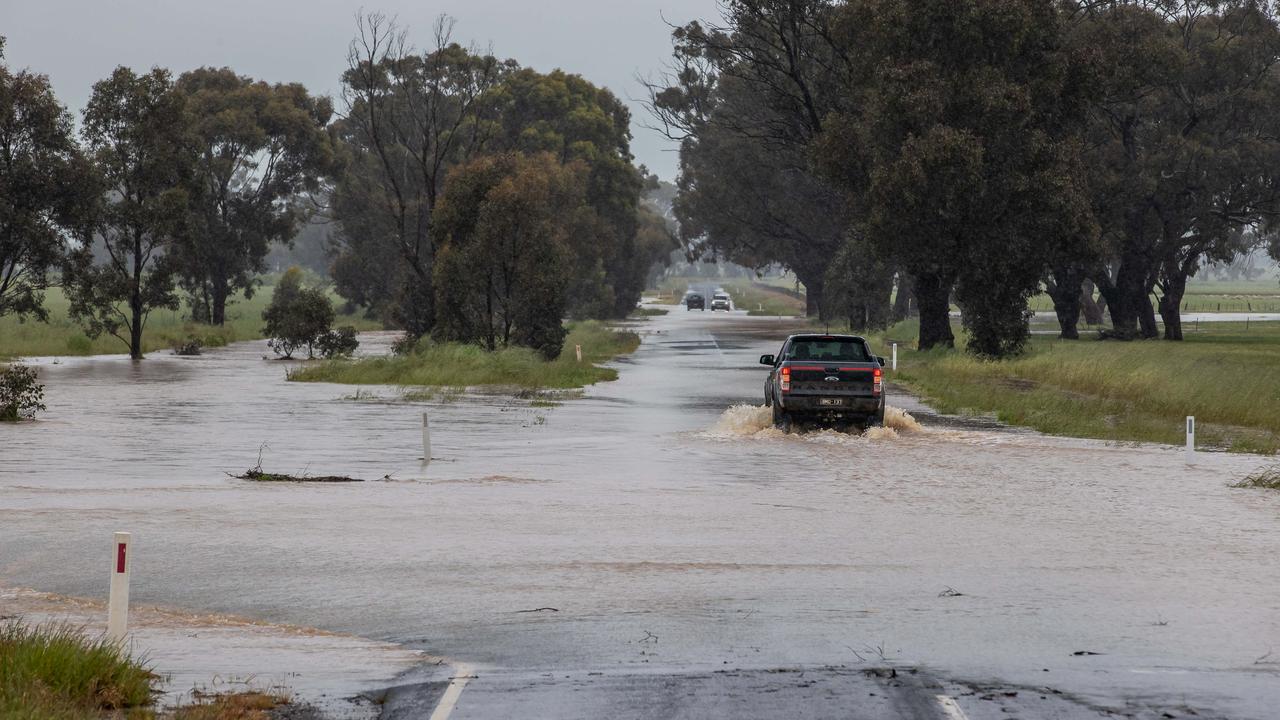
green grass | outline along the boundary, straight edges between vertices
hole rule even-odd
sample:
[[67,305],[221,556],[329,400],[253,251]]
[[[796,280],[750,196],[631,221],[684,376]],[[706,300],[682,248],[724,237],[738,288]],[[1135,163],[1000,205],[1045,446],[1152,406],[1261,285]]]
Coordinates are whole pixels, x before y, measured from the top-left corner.
[[889,378],[917,393],[943,413],[993,414],[1004,423],[1029,426],[1045,433],[1121,441],[1148,441],[1172,444],[1183,443],[1185,416],[1197,417],[1197,440],[1200,447],[1272,454],[1280,449],[1280,323],[1253,323],[1247,332],[1240,323],[1202,324],[1201,331],[1178,343],[1157,340],[1126,342],[1088,340],[1066,341],[1046,336],[1033,336],[1028,352],[1020,358],[998,362],[978,360],[960,351],[914,351],[915,323],[896,326],[874,339],[877,350],[888,357],[890,340],[899,340],[899,371]]
[[155,698],[153,684],[155,677],[145,665],[130,658],[120,646],[101,639],[89,638],[78,630],[65,625],[31,626],[12,620],[0,626],[0,718],[7,720],[75,720],[106,717],[106,711],[126,711],[150,706]]
[[770,316],[784,315],[791,316],[805,314],[805,301],[792,295],[789,288],[747,281],[736,280],[724,283],[723,286],[733,299],[734,307],[741,310],[747,310],[748,314]]
[[[53,288],[46,293],[45,306],[51,315],[48,323],[28,321],[21,323],[13,316],[0,317],[0,359],[28,356],[50,356],[120,354],[129,352],[125,343],[108,334],[91,340],[84,333],[82,328],[68,317],[69,303],[59,288]],[[143,337],[144,353],[171,349],[175,343],[193,335],[201,339],[205,347],[220,347],[232,342],[262,338],[262,313],[269,304],[273,286],[259,287],[252,298],[237,297],[228,307],[226,325],[219,327],[190,323],[188,309],[155,311],[149,316]],[[338,316],[335,325],[354,325],[360,330],[380,329],[380,325],[358,314]],[[332,295],[336,307],[340,301]]]
[[642,308],[638,308],[631,313],[628,317],[635,318],[643,318],[667,315],[670,311],[665,308],[660,308],[644,307]]
[[[477,346],[452,343],[440,344],[424,340],[413,354],[401,356],[325,361],[304,366],[290,373],[289,379],[298,381],[417,386],[468,386],[499,385],[529,388],[573,388],[616,379],[617,371],[594,365],[635,350],[639,345],[639,336],[633,333],[615,331],[598,322],[572,323],[561,354],[555,361],[545,361],[530,349],[516,347],[489,352]],[[575,360],[575,345],[582,345],[583,363]]]

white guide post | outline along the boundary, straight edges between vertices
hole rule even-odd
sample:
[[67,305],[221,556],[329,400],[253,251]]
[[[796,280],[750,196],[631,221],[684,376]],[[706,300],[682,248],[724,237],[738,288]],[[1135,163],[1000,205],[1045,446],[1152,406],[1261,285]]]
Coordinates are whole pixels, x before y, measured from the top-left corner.
[[132,562],[130,547],[130,532],[115,532],[114,536],[113,551],[111,559],[112,565],[108,611],[107,637],[116,642],[123,642],[128,631],[129,574]]
[[431,446],[428,413],[424,411],[422,415],[422,433],[423,455],[423,465],[428,464],[431,459]]
[[896,372],[897,366],[898,343],[894,342],[896,343],[892,343],[892,361],[891,366],[892,370]]
[[1185,454],[1188,461],[1193,459],[1195,451],[1195,420],[1194,416],[1186,416],[1186,439]]
[[582,353],[582,349],[580,344],[575,345],[575,350],[576,358],[577,362],[581,363],[583,358]]

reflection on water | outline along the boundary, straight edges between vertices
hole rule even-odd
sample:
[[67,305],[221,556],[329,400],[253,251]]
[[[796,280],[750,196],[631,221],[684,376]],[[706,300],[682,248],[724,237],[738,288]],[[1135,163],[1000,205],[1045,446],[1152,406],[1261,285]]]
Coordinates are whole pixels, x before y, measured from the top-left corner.
[[[50,410],[41,422],[0,427],[0,583],[83,596],[104,595],[106,544],[114,530],[134,531],[136,601],[243,615],[410,643],[437,655],[522,667],[755,666],[850,662],[848,647],[885,643],[894,656],[966,675],[1042,684],[1047,667],[1057,688],[1083,691],[1106,686],[1153,692],[1170,676],[1139,671],[1177,668],[1179,688],[1212,687],[1225,696],[1280,699],[1279,684],[1252,663],[1280,638],[1280,496],[1226,487],[1264,462],[1244,455],[1201,454],[1188,465],[1179,449],[1045,437],[1034,433],[917,425],[909,398],[892,395],[886,427],[861,436],[825,431],[783,437],[770,427],[757,356],[774,351],[789,327],[775,319],[671,314],[646,325],[651,332],[616,382],[596,386],[558,406],[472,392],[433,401],[357,402],[352,387],[284,382],[288,363],[268,359],[264,343],[241,343],[190,359],[158,354],[140,364],[113,358],[38,360]],[[342,485],[253,484],[228,477],[255,465],[261,448],[264,471],[396,480]],[[430,413],[434,462],[422,467],[420,430],[422,411]],[[635,638],[661,635],[656,655],[639,656]],[[366,388],[382,396],[397,396],[395,388]],[[519,613],[539,606],[558,613]],[[938,597],[949,586],[963,596]]]

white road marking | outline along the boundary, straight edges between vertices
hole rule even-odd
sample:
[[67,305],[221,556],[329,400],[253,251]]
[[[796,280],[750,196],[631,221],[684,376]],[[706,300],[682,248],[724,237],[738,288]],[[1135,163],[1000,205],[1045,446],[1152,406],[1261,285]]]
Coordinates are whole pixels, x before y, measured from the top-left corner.
[[453,711],[467,683],[474,677],[472,667],[465,664],[459,664],[454,667],[455,672],[443,696],[430,716],[429,720],[447,720]]
[[944,712],[951,720],[968,720],[967,716],[959,706],[954,698],[944,695],[937,695],[936,698]]

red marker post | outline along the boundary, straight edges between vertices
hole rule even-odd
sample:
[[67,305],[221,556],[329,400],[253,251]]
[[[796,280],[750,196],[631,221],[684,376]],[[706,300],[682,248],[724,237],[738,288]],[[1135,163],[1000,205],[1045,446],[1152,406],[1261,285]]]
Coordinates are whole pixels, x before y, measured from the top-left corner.
[[107,637],[117,642],[123,642],[127,634],[129,595],[129,572],[131,565],[130,541],[131,535],[127,532],[116,532],[114,536],[112,558],[112,567],[108,611]]

